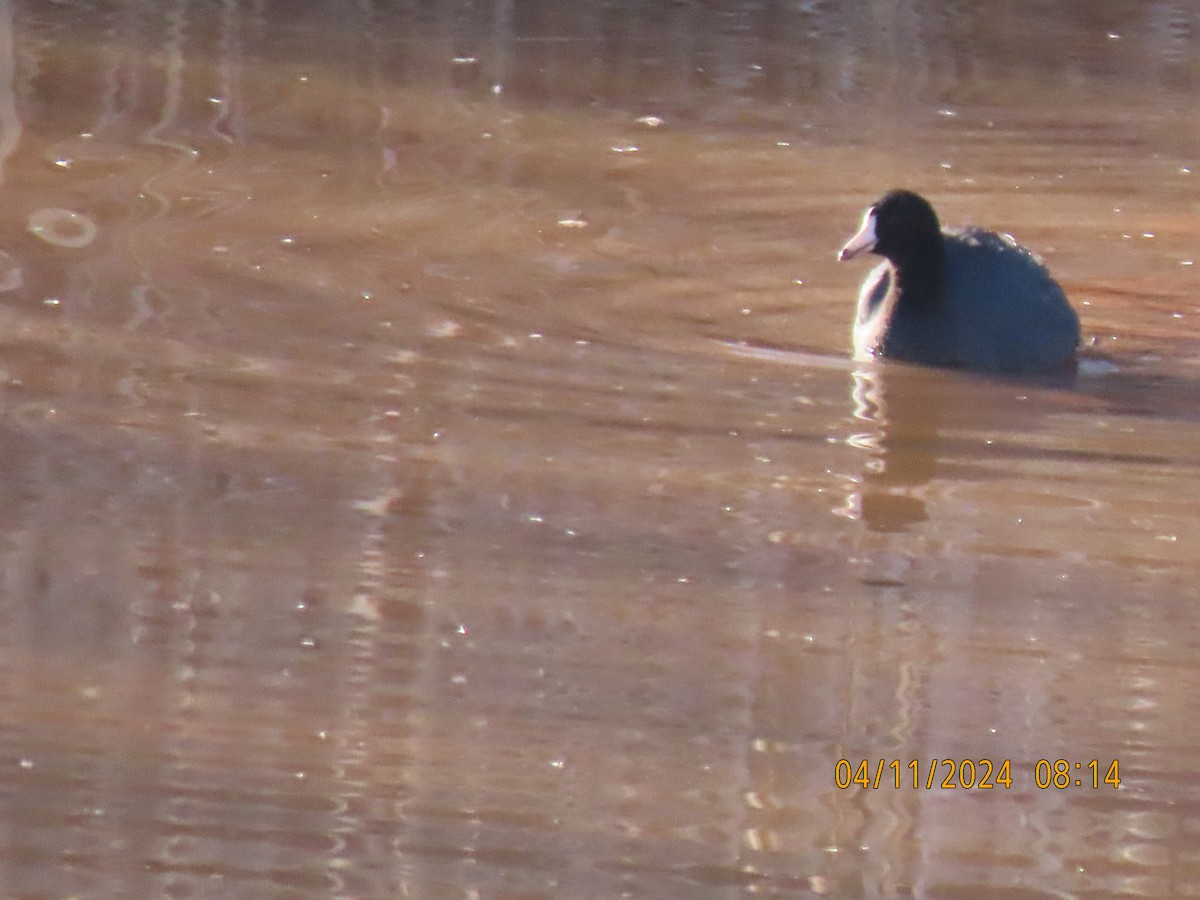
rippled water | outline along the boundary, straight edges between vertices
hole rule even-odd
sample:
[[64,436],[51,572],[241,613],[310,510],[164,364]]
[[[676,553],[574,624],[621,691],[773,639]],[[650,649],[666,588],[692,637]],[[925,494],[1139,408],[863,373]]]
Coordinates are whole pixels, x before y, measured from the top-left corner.
[[[1197,727],[1200,413],[1197,13],[1181,2],[1023,4],[554,2],[258,4],[0,3],[0,538],[0,894],[7,897],[279,897],[1190,896],[1200,879]],[[1010,381],[848,359],[853,300],[865,269],[833,258],[870,200],[899,184],[929,194],[947,222],[1010,230],[1044,257],[1080,311],[1088,347],[1074,383]],[[965,789],[1003,766],[1010,783]]]

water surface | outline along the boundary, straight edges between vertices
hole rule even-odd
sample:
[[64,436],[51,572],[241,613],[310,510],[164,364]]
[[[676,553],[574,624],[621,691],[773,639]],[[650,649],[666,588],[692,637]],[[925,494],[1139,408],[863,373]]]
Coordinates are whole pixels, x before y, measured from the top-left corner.
[[[480,3],[0,5],[0,444],[0,892],[6,896],[340,897],[1185,896],[1200,879],[1197,729],[1200,421],[1196,16],[1185,3],[937,4],[916,3]],[[853,300],[865,268],[834,261],[865,205],[893,185],[927,193],[947,222],[1009,230],[1044,257],[1080,312],[1088,347],[1074,383],[1012,381],[848,359]],[[1011,783],[988,789],[924,785],[939,759],[1007,767]],[[838,760],[888,773],[879,785],[838,787]],[[1066,787],[1038,786],[1064,759]]]

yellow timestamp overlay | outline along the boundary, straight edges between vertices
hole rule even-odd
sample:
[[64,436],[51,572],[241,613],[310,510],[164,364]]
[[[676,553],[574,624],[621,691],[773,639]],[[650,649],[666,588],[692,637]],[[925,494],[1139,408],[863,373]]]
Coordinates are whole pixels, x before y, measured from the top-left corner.
[[1009,759],[950,759],[906,760],[881,758],[852,760],[843,758],[835,762],[834,783],[838,789],[899,789],[932,790],[936,789],[1005,790],[1028,783],[1027,776],[1031,774],[1033,786],[1041,790],[1064,790],[1069,788],[1116,789],[1120,786],[1119,760],[1097,760],[1039,759],[1031,766],[1015,766]]

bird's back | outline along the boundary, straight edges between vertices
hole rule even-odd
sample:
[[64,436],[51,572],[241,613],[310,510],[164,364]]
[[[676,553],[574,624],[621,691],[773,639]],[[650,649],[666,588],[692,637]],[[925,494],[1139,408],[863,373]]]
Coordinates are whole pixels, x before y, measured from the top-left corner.
[[956,364],[993,371],[1037,371],[1058,368],[1072,358],[1079,341],[1079,321],[1061,289],[1035,255],[1010,238],[977,228],[945,233],[946,308]]

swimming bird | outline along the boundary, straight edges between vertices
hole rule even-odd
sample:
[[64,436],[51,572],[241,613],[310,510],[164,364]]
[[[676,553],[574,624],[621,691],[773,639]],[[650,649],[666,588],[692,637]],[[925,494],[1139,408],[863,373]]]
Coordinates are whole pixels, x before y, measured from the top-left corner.
[[1065,369],[1072,364],[1080,338],[1079,320],[1062,290],[1038,258],[1011,237],[976,228],[943,230],[930,203],[917,193],[893,189],[866,210],[859,231],[840,249],[839,260],[847,260],[869,251],[886,260],[868,275],[859,294],[853,340],[856,357],[885,357],[931,365],[995,372],[1024,373]]

